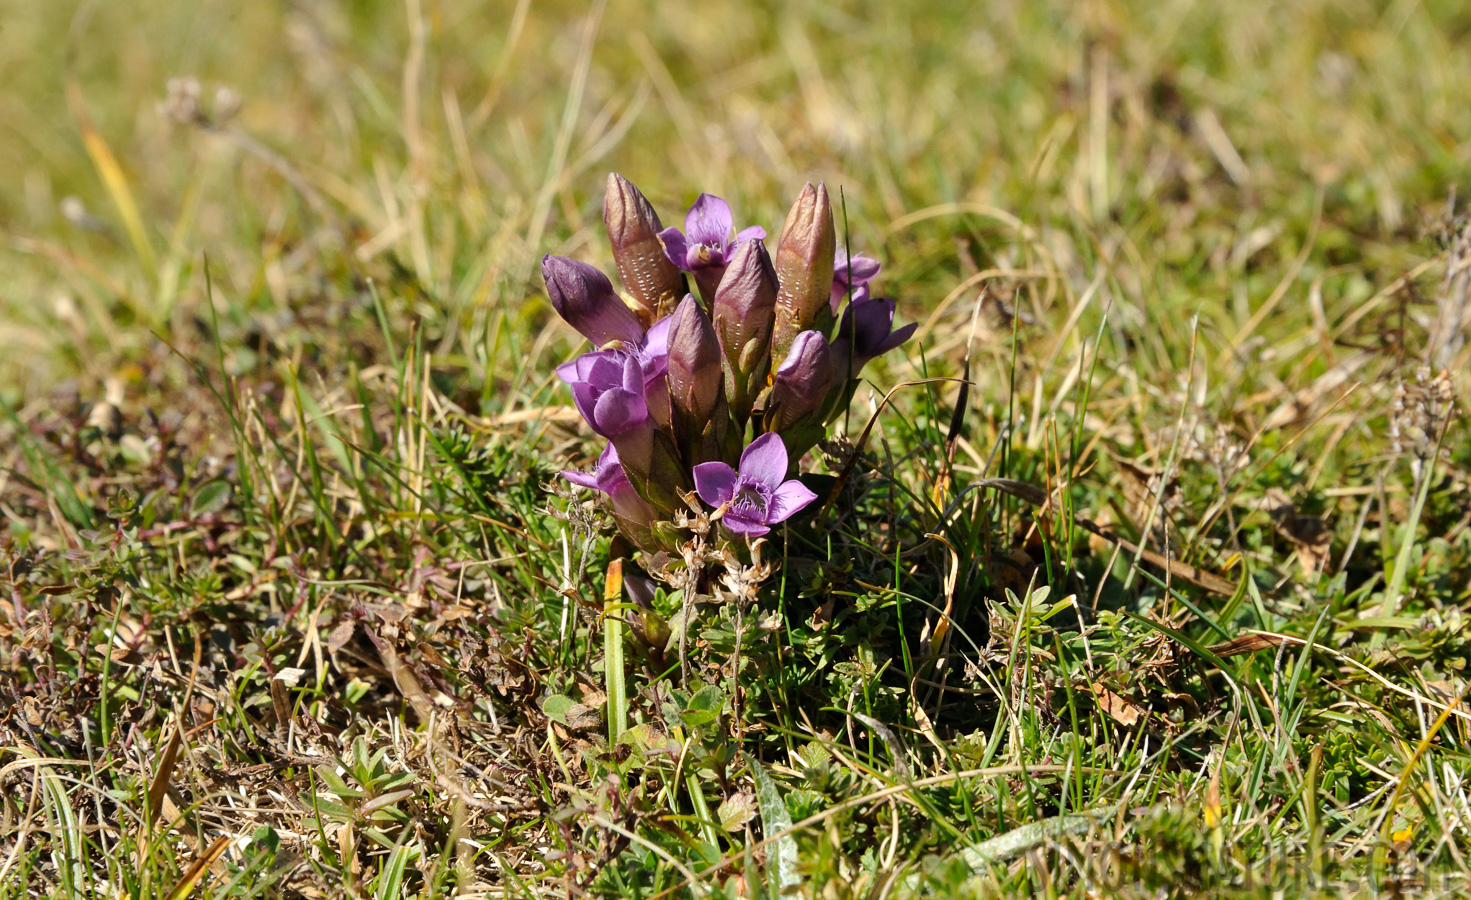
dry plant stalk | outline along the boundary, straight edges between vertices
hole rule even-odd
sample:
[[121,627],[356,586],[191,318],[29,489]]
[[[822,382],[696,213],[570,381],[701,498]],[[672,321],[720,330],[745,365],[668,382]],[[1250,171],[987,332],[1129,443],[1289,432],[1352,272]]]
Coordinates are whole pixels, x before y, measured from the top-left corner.
[[1451,239],[1442,288],[1437,301],[1437,316],[1431,328],[1426,348],[1426,362],[1434,369],[1440,369],[1449,365],[1465,345],[1467,329],[1471,329],[1471,222],[1467,222]]

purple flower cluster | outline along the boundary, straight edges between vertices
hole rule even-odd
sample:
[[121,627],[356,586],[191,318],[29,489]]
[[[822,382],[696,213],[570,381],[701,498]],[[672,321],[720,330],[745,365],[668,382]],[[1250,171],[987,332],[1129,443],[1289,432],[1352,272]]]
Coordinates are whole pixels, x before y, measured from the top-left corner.
[[[624,177],[609,175],[603,215],[625,295],[598,269],[571,259],[548,256],[541,261],[548,294],[557,312],[596,347],[556,370],[590,428],[609,442],[592,472],[563,472],[568,481],[605,493],[621,531],[646,551],[661,548],[660,523],[669,521],[693,490],[732,535],[755,538],[809,505],[817,496],[793,476],[801,456],[825,436],[828,423],[841,414],[865,364],[908,340],[916,325],[893,329],[895,301],[871,297],[869,284],[881,270],[878,261],[837,250],[831,207],[825,187],[806,185],[789,213],[772,256],[765,247],[766,230],[756,225],[737,232],[728,203],[702,193],[686,216],[685,229],[664,228],[648,199]],[[688,292],[691,275],[699,296]]]

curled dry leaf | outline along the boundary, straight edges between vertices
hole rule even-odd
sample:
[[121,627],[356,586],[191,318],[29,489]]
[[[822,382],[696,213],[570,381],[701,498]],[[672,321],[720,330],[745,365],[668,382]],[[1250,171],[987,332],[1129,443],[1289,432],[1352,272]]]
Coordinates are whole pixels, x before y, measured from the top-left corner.
[[1281,646],[1285,642],[1280,636],[1267,634],[1252,633],[1212,645],[1207,648],[1212,654],[1223,658]]
[[1149,714],[1147,710],[1094,682],[1088,686],[1101,709],[1117,722],[1125,727],[1133,727]]

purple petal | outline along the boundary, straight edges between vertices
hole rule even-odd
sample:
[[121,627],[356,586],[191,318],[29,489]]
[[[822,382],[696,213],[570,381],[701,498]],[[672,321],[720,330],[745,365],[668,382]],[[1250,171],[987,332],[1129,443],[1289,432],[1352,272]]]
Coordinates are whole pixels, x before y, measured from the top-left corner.
[[686,260],[688,253],[689,243],[683,233],[678,228],[670,227],[660,231],[658,235],[664,247],[666,257],[675,267],[684,270],[688,268]]
[[848,258],[846,252],[841,249],[837,251],[835,262],[835,280],[856,286],[863,284],[874,279],[880,273],[881,265],[877,260],[861,255]]
[[596,465],[596,469],[600,472],[606,469],[611,470],[619,465],[620,460],[615,445],[609,442],[605,447],[598,459]]
[[584,381],[571,384],[574,404],[587,423],[597,429],[595,417],[596,406],[600,392],[590,383]]
[[[620,376],[621,366],[618,353],[611,351],[596,351],[582,354],[573,360],[557,367],[556,372],[559,378],[568,384],[598,380],[601,373],[606,369],[606,378],[612,382],[616,382]],[[616,363],[620,368],[616,369],[608,368],[608,363]]]
[[641,394],[620,388],[614,388],[604,392],[599,396],[593,409],[593,415],[590,421],[596,431],[607,437],[614,437],[637,427],[648,420],[648,410]]
[[667,355],[668,336],[672,321],[672,316],[667,315],[649,327],[645,335],[642,347],[647,357],[652,358]]
[[634,355],[629,355],[622,361],[621,378],[621,385],[624,390],[637,394],[642,397],[645,385],[645,375],[639,360]]
[[794,479],[784,483],[774,492],[767,509],[767,521],[773,524],[784,521],[817,499],[817,494],[798,481]]
[[719,248],[723,251],[727,244],[733,227],[733,218],[729,205],[721,198],[703,192],[689,210],[686,220],[686,231],[690,245],[702,244]]
[[753,240],[764,240],[767,236],[766,230],[760,226],[751,226],[740,231],[736,236],[735,243],[740,244]]
[[697,493],[704,502],[712,507],[717,507],[730,500],[733,494],[737,476],[735,470],[723,462],[713,461],[694,466],[692,470]]
[[774,489],[779,487],[785,479],[788,465],[788,451],[778,434],[768,432],[755,439],[742,453],[739,463],[739,472],[744,478],[764,484]]
[[755,519],[751,519],[727,513],[721,520],[731,532],[744,537],[756,537],[767,534],[770,530],[767,524]]
[[604,489],[600,483],[596,473],[589,473],[573,470],[562,470],[560,474],[565,479],[574,484],[584,487],[602,491]]
[[582,357],[578,358],[558,366],[555,371],[558,378],[569,385],[585,380],[582,363]]
[[898,347],[907,341],[917,329],[918,323],[911,323],[892,332],[879,346],[874,355],[880,355]]
[[859,303],[855,303],[851,308],[855,330],[854,343],[859,355],[870,357],[877,355],[877,349],[890,334],[896,302],[888,297]]

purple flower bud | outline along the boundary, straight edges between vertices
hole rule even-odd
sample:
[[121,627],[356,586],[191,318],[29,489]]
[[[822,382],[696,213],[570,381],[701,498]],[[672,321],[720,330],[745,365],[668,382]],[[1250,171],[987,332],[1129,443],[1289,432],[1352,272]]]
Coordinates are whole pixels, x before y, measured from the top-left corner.
[[600,348],[614,342],[640,343],[645,331],[636,313],[622,301],[605,275],[591,265],[570,259],[548,255],[542,259],[542,270],[552,304],[565,321]]
[[687,214],[684,233],[671,226],[660,233],[668,259],[675,266],[693,274],[703,299],[709,304],[731,257],[739,244],[765,239],[765,229],[755,225],[738,232],[732,241],[733,218],[729,205],[722,198],[702,193]]
[[751,241],[741,245],[735,252],[715,293],[712,308],[713,324],[726,357],[726,392],[732,416],[737,423],[744,425],[756,397],[764,387],[769,366],[770,344],[777,293],[776,274],[764,244],[759,241]]
[[784,521],[818,498],[816,494],[796,480],[785,480],[789,459],[787,449],[778,435],[767,433],[755,439],[741,455],[738,470],[723,462],[709,462],[694,467],[693,473],[698,494],[705,503],[723,512],[720,518],[730,531],[740,536],[755,537],[768,533],[771,525]]
[[668,378],[671,406],[683,426],[701,429],[714,413],[721,394],[722,381],[721,364],[721,346],[708,316],[692,295],[687,295],[671,317],[668,352]]
[[774,263],[779,284],[772,355],[773,365],[780,366],[799,332],[813,329],[826,332],[830,328],[833,314],[829,306],[834,274],[835,235],[830,202],[824,185],[812,186],[809,182],[803,189],[788,215],[781,234]]
[[785,434],[820,413],[834,380],[834,366],[828,341],[819,331],[804,331],[797,336],[786,359],[776,371],[765,417],[765,427],[768,432]]
[[617,173],[609,173],[603,208],[603,218],[620,278],[638,308],[643,323],[647,324],[667,315],[686,291],[684,276],[666,256],[659,235],[663,227],[653,207],[637,187]]

